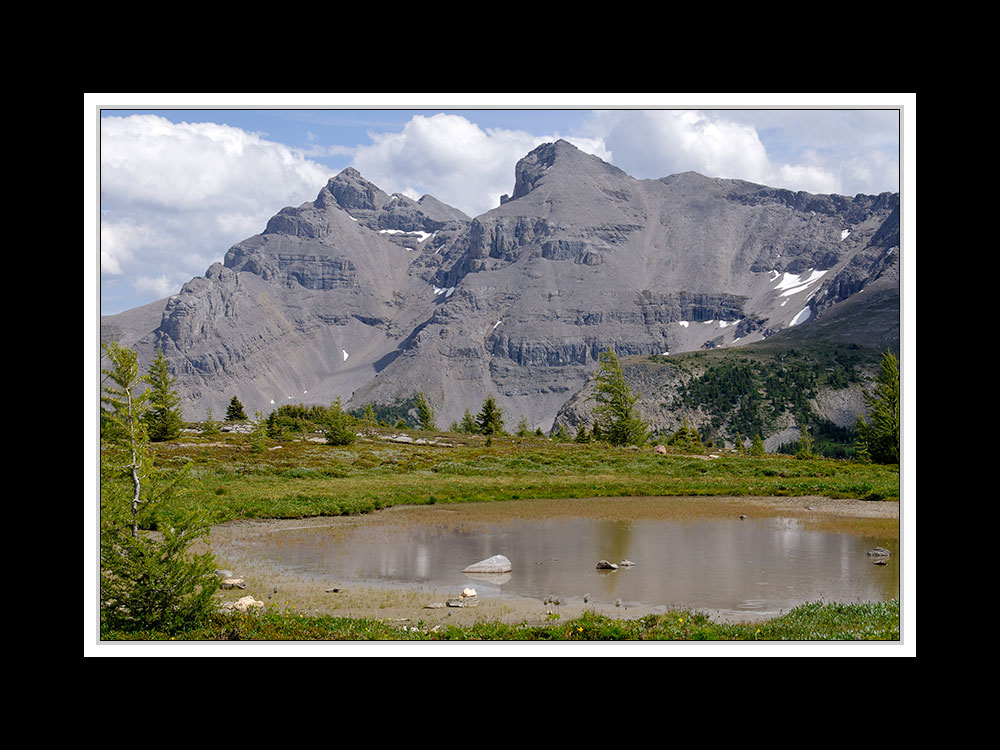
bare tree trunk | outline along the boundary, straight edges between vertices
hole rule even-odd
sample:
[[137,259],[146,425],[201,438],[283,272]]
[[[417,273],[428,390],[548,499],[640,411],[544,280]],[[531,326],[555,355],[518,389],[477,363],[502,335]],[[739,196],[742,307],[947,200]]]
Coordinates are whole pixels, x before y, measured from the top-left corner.
[[131,505],[132,525],[132,538],[138,538],[138,512],[140,500],[140,492],[141,486],[139,474],[139,460],[136,448],[135,421],[133,411],[132,397],[131,390],[128,390],[128,399],[130,431],[131,461],[130,468],[133,487],[133,497]]

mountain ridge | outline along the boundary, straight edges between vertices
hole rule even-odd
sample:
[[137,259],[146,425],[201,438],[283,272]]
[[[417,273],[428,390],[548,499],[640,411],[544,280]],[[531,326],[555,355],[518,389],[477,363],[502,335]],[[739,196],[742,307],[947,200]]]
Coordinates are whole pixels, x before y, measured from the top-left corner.
[[[445,424],[493,393],[511,424],[521,416],[546,430],[563,404],[586,383],[601,350],[613,347],[620,355],[673,353],[761,340],[831,311],[879,278],[898,289],[899,195],[821,196],[687,173],[642,181],[562,140],[536,147],[517,163],[514,190],[493,209],[473,218],[427,195],[416,201],[400,194],[389,195],[349,167],[327,181],[313,201],[278,211],[261,233],[233,245],[225,256],[167,300],[101,319],[101,340],[115,336],[149,362],[157,348],[165,350],[187,410],[220,413],[234,392],[252,410],[268,411],[281,403],[387,403],[423,391]],[[164,306],[159,324],[151,329],[159,304]]]

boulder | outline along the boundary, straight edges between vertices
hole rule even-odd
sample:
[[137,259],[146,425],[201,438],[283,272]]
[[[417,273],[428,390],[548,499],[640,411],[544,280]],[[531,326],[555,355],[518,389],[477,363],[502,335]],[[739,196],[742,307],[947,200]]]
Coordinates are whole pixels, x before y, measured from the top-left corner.
[[491,557],[469,566],[462,571],[464,573],[507,573],[511,572],[512,568],[510,560],[503,555],[495,555]]
[[887,549],[881,547],[877,547],[870,550],[867,554],[867,556],[872,557],[887,557],[891,556],[891,552]]
[[618,566],[606,560],[601,559],[597,564],[596,569],[601,570],[617,570]]
[[223,605],[225,609],[243,612],[246,612],[255,609],[263,608],[265,606],[264,602],[254,599],[252,596],[248,595],[234,602],[228,602]]
[[235,588],[244,589],[246,588],[246,581],[242,578],[225,578],[220,583],[220,589],[231,589]]
[[656,445],[654,449],[655,453],[662,455],[666,455],[667,451],[664,445]]

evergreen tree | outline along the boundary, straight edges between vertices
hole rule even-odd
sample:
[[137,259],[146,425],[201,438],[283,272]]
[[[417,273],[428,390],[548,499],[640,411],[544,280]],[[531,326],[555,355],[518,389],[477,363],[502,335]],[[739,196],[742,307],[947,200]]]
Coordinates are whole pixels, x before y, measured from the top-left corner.
[[758,434],[756,434],[753,439],[749,452],[750,455],[756,457],[760,457],[764,456],[766,452],[762,437]]
[[634,407],[640,395],[631,391],[626,381],[618,357],[612,349],[600,354],[600,364],[596,380],[596,398],[598,405],[595,410],[595,424],[600,425],[600,433],[603,439],[614,445],[640,445],[646,442],[648,433],[648,426],[636,413]]
[[214,419],[211,407],[208,407],[206,414],[206,418],[202,426],[202,434],[207,435],[214,435],[219,433],[219,428],[218,424]]
[[526,437],[529,433],[529,426],[526,418],[522,415],[518,423],[516,433],[517,437],[522,438]]
[[696,429],[691,426],[687,418],[683,418],[681,427],[668,439],[667,444],[685,450],[699,451],[704,450],[704,446]]
[[803,425],[795,457],[798,459],[807,459],[813,457],[813,440],[806,427]]
[[[180,486],[186,475],[186,468],[173,473],[156,470],[143,418],[149,409],[148,392],[139,395],[138,388],[148,380],[140,374],[135,352],[113,343],[103,348],[111,366],[102,371],[100,590],[101,627],[131,632],[147,630],[176,631],[202,623],[214,609],[213,596],[218,587],[213,554],[190,555],[189,546],[208,535],[208,519],[196,511],[185,514],[176,511],[169,524],[158,525],[156,511]],[[157,528],[158,535],[143,533],[139,530]]]
[[267,437],[277,440],[283,436],[283,429],[278,419],[276,411],[272,411],[268,416],[266,423],[266,431]]
[[501,410],[496,404],[494,397],[490,394],[483,403],[482,409],[476,418],[476,432],[489,436],[502,434],[504,423]]
[[471,434],[477,432],[477,425],[475,420],[471,414],[470,410],[467,408],[459,425],[459,430],[464,433]]
[[339,397],[332,404],[328,412],[327,420],[324,430],[324,436],[328,445],[342,446],[349,445],[356,440],[354,418],[343,411]]
[[435,423],[435,415],[433,410],[427,401],[423,393],[418,393],[416,397],[416,406],[419,429],[431,431],[437,430]]
[[579,426],[578,431],[574,439],[575,442],[580,443],[586,443],[590,442],[591,438],[587,431],[585,423],[581,422]]
[[146,378],[149,385],[148,392],[149,408],[142,416],[150,440],[157,442],[174,439],[179,436],[183,425],[182,414],[180,407],[180,396],[172,387],[176,379],[170,375],[167,361],[161,349],[150,365]]
[[225,418],[227,422],[238,421],[245,421],[247,418],[243,405],[235,394],[231,400],[228,406]]
[[375,433],[375,429],[378,424],[373,405],[369,402],[364,409],[362,420],[363,430],[366,435],[370,436]]
[[255,453],[260,453],[264,452],[266,446],[267,430],[267,422],[263,414],[259,410],[255,414],[254,428],[251,434],[251,450]]
[[900,377],[898,359],[888,350],[883,356],[880,371],[876,377],[874,389],[865,393],[865,400],[869,410],[868,420],[860,416],[856,423],[858,456],[864,459],[869,459],[878,463],[898,463],[900,450]]

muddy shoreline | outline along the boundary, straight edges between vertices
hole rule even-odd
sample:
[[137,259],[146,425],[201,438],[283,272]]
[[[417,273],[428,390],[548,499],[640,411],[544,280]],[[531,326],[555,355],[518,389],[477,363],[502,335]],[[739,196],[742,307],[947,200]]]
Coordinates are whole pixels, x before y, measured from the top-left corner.
[[[211,533],[211,545],[220,567],[246,579],[246,588],[219,592],[226,601],[250,595],[272,608],[294,615],[328,615],[389,621],[401,627],[428,630],[450,624],[467,626],[485,620],[513,623],[541,623],[574,618],[589,610],[620,618],[640,617],[650,612],[593,603],[546,603],[535,599],[476,597],[475,606],[449,607],[445,603],[461,592],[406,586],[367,586],[347,579],[336,583],[269,569],[231,569],[230,554],[261,535],[312,528],[349,529],[360,526],[429,523],[465,531],[504,521],[583,517],[616,520],[643,518],[684,521],[711,518],[797,517],[807,527],[843,533],[899,535],[899,503],[808,497],[776,497],[594,498],[559,500],[399,506],[359,516],[316,517],[293,519],[237,520],[214,526]],[[714,621],[733,621],[733,617],[724,613],[705,611]],[[741,621],[752,621],[756,617],[748,613],[739,616]]]

